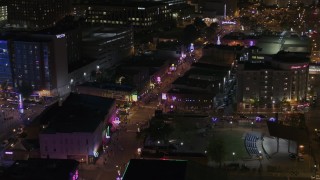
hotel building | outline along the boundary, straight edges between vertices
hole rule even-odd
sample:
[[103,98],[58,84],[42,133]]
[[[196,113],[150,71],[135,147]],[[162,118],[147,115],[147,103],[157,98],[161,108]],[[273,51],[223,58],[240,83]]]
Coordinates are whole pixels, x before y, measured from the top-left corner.
[[293,105],[306,100],[308,83],[309,59],[306,53],[292,53],[280,52],[270,60],[267,60],[263,63],[238,63],[237,82],[237,95],[238,109],[246,111],[267,110],[275,110],[280,107],[283,102],[288,102]]

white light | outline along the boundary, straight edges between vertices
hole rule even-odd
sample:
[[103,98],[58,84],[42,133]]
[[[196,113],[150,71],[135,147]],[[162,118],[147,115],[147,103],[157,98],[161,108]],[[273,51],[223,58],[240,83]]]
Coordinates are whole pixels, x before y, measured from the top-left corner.
[[65,34],[60,34],[56,35],[57,40],[58,39],[66,37],[65,36]]

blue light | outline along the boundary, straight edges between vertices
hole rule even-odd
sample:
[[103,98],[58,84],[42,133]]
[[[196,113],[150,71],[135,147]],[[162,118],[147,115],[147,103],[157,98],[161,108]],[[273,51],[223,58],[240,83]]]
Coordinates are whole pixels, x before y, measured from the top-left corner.
[[216,122],[218,119],[219,118],[213,117],[212,118],[212,122]]
[[273,117],[272,116],[269,120],[269,121],[274,122],[277,120]]

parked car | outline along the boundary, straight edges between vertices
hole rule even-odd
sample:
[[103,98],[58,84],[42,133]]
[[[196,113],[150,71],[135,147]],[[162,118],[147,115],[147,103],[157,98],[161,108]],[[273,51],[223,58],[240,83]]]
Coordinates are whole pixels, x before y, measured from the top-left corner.
[[290,159],[295,159],[293,160],[297,159],[297,154],[291,153],[289,155]]

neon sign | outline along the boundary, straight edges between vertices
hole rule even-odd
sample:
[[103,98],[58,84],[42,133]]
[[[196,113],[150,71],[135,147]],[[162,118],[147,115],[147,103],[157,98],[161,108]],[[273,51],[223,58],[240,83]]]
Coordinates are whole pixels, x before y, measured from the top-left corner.
[[298,69],[305,68],[309,65],[306,64],[305,65],[299,66],[291,66],[290,69]]
[[223,21],[220,23],[230,25],[235,25],[236,23],[237,22],[229,21]]

